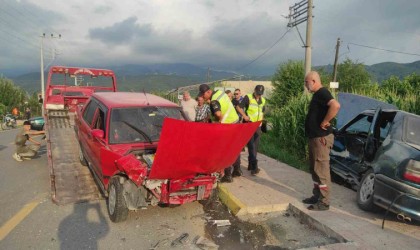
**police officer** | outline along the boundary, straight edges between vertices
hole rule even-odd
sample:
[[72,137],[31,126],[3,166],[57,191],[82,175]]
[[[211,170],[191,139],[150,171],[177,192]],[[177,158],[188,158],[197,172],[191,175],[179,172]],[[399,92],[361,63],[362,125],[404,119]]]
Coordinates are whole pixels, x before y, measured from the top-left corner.
[[[242,115],[244,122],[255,122],[263,120],[263,114],[265,107],[266,99],[262,96],[264,93],[264,85],[257,85],[255,88],[253,93],[245,96],[240,104],[236,108],[238,112]],[[251,138],[247,145],[248,149],[248,170],[250,170],[252,175],[257,175],[260,171],[259,166],[258,168],[257,152],[261,134],[261,125]]]
[[[201,84],[199,87],[199,96],[202,96],[206,102],[210,101],[210,108],[212,116],[214,122],[229,124],[239,123],[239,118],[232,103],[230,99],[225,92],[220,90],[214,91],[206,84]],[[225,169],[225,173],[221,181],[224,182],[231,182],[233,181],[232,177],[242,176],[242,172],[240,168],[240,153],[232,166]]]

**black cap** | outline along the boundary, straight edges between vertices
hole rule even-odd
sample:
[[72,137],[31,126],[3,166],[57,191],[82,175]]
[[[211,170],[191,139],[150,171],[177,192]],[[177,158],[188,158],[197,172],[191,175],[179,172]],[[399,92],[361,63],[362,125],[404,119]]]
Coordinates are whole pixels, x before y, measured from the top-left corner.
[[24,121],[23,125],[31,125],[30,121],[26,120],[28,121]]
[[255,94],[259,95],[263,95],[264,93],[264,89],[265,89],[263,85],[256,85],[255,90],[254,88]]
[[198,96],[203,96],[205,92],[206,92],[211,89],[210,88],[207,84],[201,84],[199,87],[199,92]]

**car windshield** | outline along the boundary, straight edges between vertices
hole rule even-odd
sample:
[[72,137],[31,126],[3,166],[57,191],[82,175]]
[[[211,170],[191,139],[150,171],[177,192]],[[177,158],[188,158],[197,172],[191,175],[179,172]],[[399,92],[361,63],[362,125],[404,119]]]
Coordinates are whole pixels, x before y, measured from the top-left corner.
[[406,124],[404,134],[404,141],[407,141],[405,142],[419,146],[420,146],[420,119],[413,116],[407,116],[406,119]]
[[150,107],[141,107],[119,108],[113,109],[111,113],[110,132],[109,143],[114,144],[126,143],[147,142],[158,141],[161,133],[164,118],[167,117],[181,120],[183,117],[179,108],[148,106]]

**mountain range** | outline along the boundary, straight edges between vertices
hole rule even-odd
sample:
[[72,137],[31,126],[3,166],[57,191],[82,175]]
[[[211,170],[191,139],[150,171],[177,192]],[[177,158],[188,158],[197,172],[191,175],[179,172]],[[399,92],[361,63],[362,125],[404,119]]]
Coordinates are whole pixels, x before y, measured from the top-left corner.
[[[235,77],[239,79],[239,75],[233,72],[221,70],[210,70],[190,64],[184,63],[174,63],[172,64],[163,64],[141,65],[132,64],[120,66],[113,66],[105,67],[114,71],[117,77],[118,85],[119,90],[128,91],[165,91],[184,86],[210,81],[225,79],[231,79]],[[392,75],[402,78],[410,74],[415,73],[420,74],[420,61],[416,61],[411,63],[403,63],[385,62],[372,65],[366,66],[366,70],[370,73],[374,82],[380,82],[388,78]],[[11,77],[15,84],[25,89],[30,93],[36,92],[40,90],[39,82],[40,76],[39,72],[34,72],[20,75],[15,77]],[[240,76],[241,80],[271,80],[271,76]],[[315,68],[324,68],[325,71],[332,72],[333,65],[316,66]],[[46,79],[47,73],[44,74]]]

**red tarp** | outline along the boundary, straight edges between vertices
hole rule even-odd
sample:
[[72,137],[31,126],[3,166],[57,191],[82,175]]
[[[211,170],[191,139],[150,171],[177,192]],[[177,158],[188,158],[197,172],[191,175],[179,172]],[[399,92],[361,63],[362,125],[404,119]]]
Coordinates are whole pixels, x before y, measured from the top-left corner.
[[239,124],[197,123],[165,118],[161,135],[156,154],[149,177],[151,179],[167,179],[180,178],[188,175],[200,173],[207,174],[219,171],[231,165],[235,160],[256,130],[261,122]]

